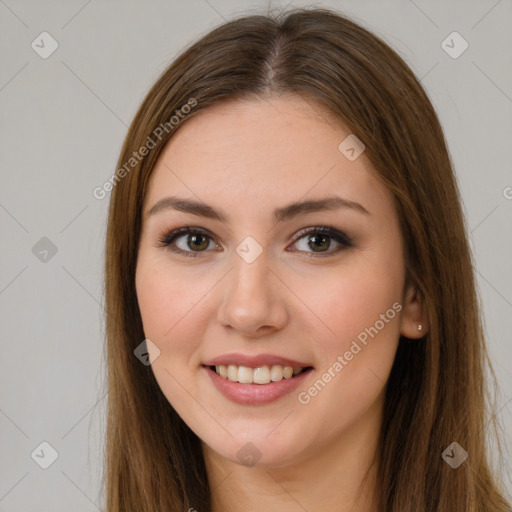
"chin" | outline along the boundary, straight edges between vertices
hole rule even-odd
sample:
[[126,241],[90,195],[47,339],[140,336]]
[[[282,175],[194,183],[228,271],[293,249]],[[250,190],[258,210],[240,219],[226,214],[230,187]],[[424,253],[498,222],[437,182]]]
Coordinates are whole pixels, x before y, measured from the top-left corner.
[[[280,467],[288,465],[299,459],[300,455],[300,449],[291,437],[284,435],[277,439],[271,440],[267,437],[267,433],[263,433],[259,436],[254,436],[250,440],[248,436],[243,436],[230,440],[229,444],[206,443],[210,450],[216,451],[217,456],[227,459],[236,464],[241,466],[252,467]],[[284,439],[288,439],[286,443],[281,442]]]

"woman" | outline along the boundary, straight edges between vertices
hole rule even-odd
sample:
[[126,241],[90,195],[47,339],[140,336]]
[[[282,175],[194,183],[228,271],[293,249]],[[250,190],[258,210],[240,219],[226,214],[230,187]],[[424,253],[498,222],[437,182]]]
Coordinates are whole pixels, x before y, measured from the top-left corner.
[[510,509],[484,447],[490,414],[487,410],[485,371],[487,360],[471,260],[457,186],[440,124],[424,91],[406,64],[383,41],[348,19],[326,9],[295,10],[275,17],[249,16],[228,22],[203,37],[176,59],[147,94],[129,129],[113,179],[106,247],[107,354],[109,394],[105,483],[108,511],[336,510],[341,511],[432,512],[505,511]]

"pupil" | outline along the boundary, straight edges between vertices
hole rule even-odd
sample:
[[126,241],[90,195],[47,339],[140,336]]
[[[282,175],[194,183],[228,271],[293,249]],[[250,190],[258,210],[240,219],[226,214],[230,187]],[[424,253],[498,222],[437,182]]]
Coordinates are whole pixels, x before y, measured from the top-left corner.
[[192,242],[193,246],[197,248],[201,248],[202,245],[204,245],[204,239],[202,243],[200,241],[198,244],[198,238],[206,238],[202,235],[192,235]]
[[[322,246],[328,238],[329,237],[321,236],[321,237],[316,235],[314,236],[312,236],[311,239],[313,241],[314,247],[318,248],[322,248]],[[329,244],[330,243],[327,243],[327,247],[323,247],[326,248],[327,248]],[[318,241],[322,240],[321,241],[321,242]]]

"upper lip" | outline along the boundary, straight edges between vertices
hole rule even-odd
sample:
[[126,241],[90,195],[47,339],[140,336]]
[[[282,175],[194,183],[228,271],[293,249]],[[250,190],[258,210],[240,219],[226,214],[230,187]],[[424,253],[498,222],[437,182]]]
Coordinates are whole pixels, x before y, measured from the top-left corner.
[[311,366],[311,365],[287,358],[276,355],[270,354],[246,355],[238,353],[231,353],[216,357],[205,362],[204,366],[233,365],[256,368],[262,366],[270,366],[274,365],[289,366],[295,368],[305,368]]

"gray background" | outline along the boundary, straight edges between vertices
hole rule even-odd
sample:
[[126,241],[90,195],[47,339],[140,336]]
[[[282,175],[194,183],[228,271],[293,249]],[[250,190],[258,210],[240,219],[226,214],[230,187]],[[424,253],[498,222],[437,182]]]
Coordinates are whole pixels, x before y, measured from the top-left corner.
[[[215,0],[159,1],[42,1],[0,0],[0,146],[0,222],[2,237],[0,292],[2,351],[0,365],[0,511],[99,511],[105,405],[103,353],[102,282],[103,244],[108,199],[95,200],[92,190],[113,174],[126,128],[148,88],[183,47],[234,14],[266,12],[267,2]],[[512,68],[512,1],[344,1],[313,3],[293,1],[292,6],[314,5],[332,7],[351,15],[394,47],[421,79],[442,121],[461,188],[471,238],[490,351],[499,382],[498,408],[509,448],[512,429],[512,271],[512,187]],[[451,58],[440,45],[455,30],[469,43],[469,48],[456,59]],[[30,45],[44,30],[50,33],[60,46],[45,60]],[[37,464],[51,461],[51,450],[38,445],[46,440],[59,455],[47,470]],[[57,249],[56,254],[40,252],[49,246],[46,236]],[[508,489],[512,489],[510,475],[506,475]],[[272,7],[288,5],[275,1]]]

